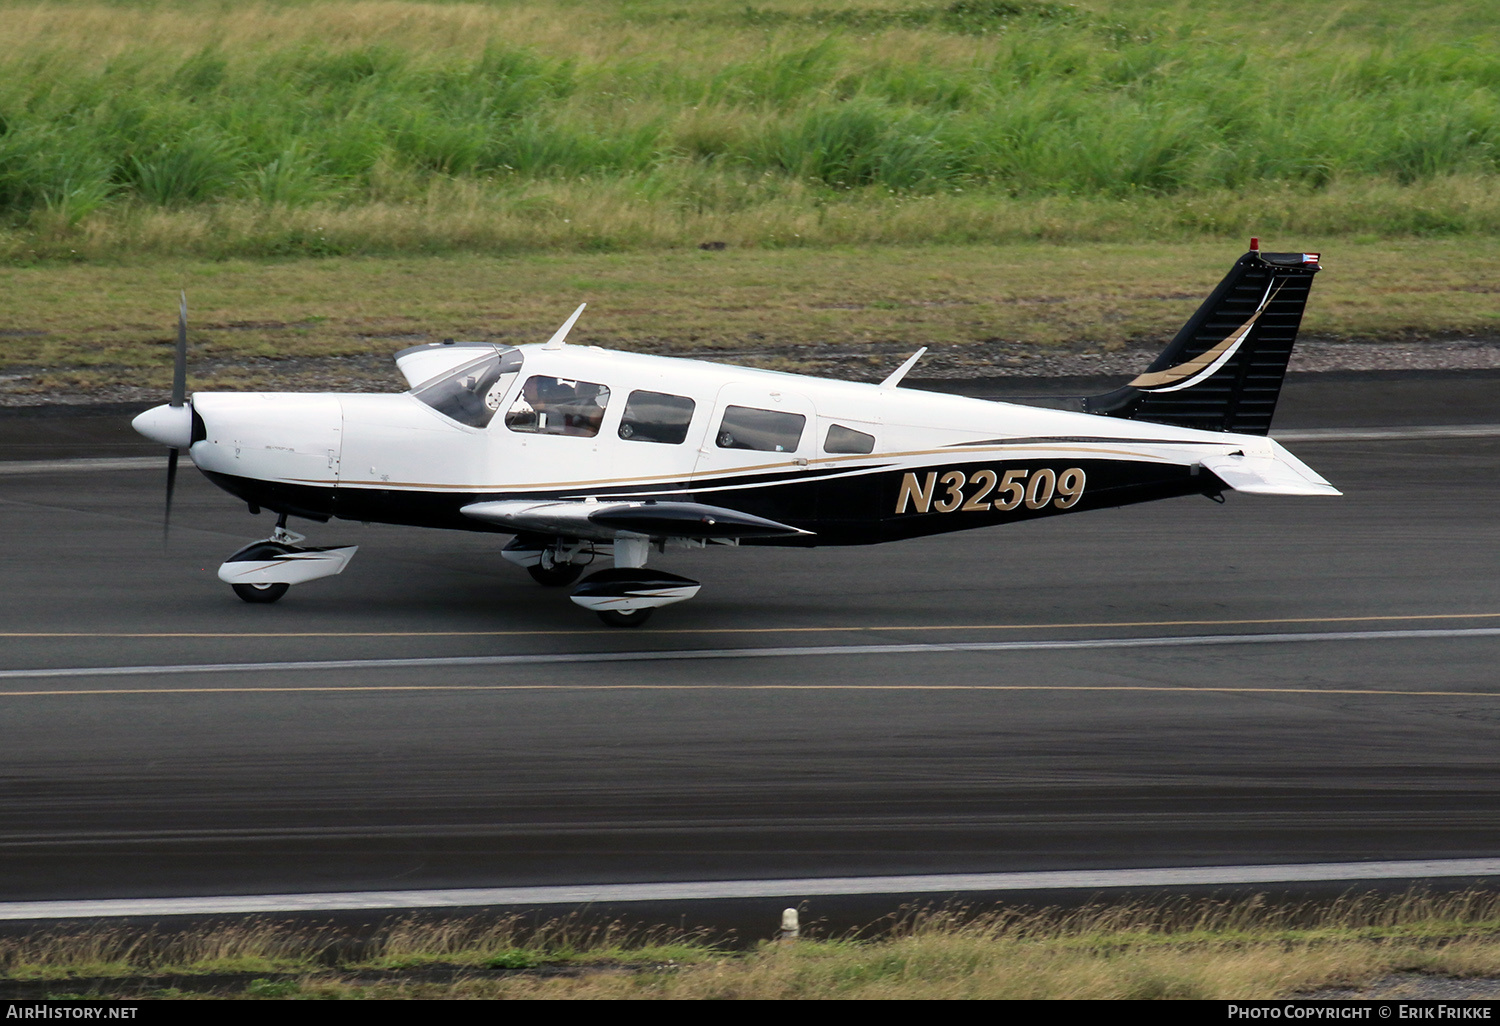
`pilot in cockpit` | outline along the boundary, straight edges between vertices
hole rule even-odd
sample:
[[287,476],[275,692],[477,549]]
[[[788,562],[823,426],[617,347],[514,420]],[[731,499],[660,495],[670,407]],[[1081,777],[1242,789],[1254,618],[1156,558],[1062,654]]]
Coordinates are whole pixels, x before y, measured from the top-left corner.
[[528,379],[507,413],[505,422],[510,429],[525,432],[593,437],[598,433],[609,394],[607,387],[598,384],[538,376]]
[[512,404],[506,416],[506,424],[515,430],[548,432],[550,408],[549,404],[544,396],[541,378],[534,376],[524,382],[521,392]]

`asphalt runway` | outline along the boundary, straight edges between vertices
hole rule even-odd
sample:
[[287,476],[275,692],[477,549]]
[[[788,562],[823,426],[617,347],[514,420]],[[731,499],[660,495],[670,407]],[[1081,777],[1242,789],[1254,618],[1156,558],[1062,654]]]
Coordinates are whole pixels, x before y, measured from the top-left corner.
[[[654,565],[704,581],[703,593],[635,631],[613,631],[499,559],[500,537],[337,523],[307,527],[310,543],[362,546],[345,575],[301,587],[273,606],[245,606],[214,575],[223,557],[271,527],[184,466],[170,544],[163,550],[160,516],[164,468],[0,471],[0,900],[122,897],[1493,857],[1500,823],[1500,436],[1317,438],[1316,428],[1500,422],[1492,380],[1370,378],[1289,385],[1285,425],[1315,432],[1288,447],[1347,493],[1341,499],[1191,498],[871,548],[720,550],[655,558]],[[0,416],[0,461],[151,455],[106,414]]]

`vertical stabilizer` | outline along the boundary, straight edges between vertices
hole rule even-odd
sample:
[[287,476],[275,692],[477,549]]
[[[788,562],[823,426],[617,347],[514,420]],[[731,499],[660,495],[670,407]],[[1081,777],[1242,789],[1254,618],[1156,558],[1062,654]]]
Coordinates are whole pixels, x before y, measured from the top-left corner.
[[1251,249],[1236,264],[1158,358],[1129,384],[1104,395],[1086,398],[1083,409],[1091,413],[1200,429],[1267,435],[1313,278],[1320,268],[1318,253],[1261,253],[1253,239]]

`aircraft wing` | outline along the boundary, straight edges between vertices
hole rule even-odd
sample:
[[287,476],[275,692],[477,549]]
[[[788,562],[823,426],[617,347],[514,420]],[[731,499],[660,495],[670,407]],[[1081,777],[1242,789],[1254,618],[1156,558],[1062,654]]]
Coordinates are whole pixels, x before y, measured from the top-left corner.
[[1246,493],[1281,495],[1342,495],[1340,491],[1277,443],[1271,442],[1272,450],[1269,455],[1248,456],[1237,454],[1217,455],[1204,458],[1200,463],[1232,489]]
[[518,532],[528,532],[607,540],[621,533],[649,536],[698,539],[715,538],[721,539],[805,535],[812,533],[764,518],[719,507],[689,502],[608,502],[564,500],[496,500],[471,504],[460,509],[464,515]]

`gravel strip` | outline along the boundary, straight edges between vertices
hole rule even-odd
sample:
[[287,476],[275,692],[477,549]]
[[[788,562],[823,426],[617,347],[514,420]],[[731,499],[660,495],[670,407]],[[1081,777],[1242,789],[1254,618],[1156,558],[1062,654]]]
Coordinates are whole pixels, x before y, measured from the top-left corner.
[[[1097,353],[1040,349],[1016,343],[996,342],[934,347],[922,360],[912,379],[964,380],[973,378],[1031,380],[1051,378],[1133,376],[1146,367],[1160,351],[1160,346]],[[1458,337],[1375,342],[1304,340],[1293,354],[1290,373],[1500,370],[1500,337]],[[337,391],[396,392],[407,387],[387,352],[349,357],[248,358],[240,361],[204,361],[190,365],[189,380],[228,377],[254,380],[267,390],[309,392]],[[876,345],[863,349],[815,344],[747,349],[655,350],[657,355],[679,356],[854,380],[879,381],[916,347],[915,343],[904,346]],[[168,398],[167,390],[123,383],[62,392],[36,393],[31,380],[37,375],[60,372],[57,368],[12,368],[0,374],[0,407],[26,407],[91,403],[160,403]]]
[[1500,999],[1500,978],[1477,978],[1465,979],[1410,973],[1396,973],[1378,979],[1366,988],[1328,989],[1296,995],[1299,1000],[1384,1000],[1397,999],[1431,1001],[1489,1001]]

